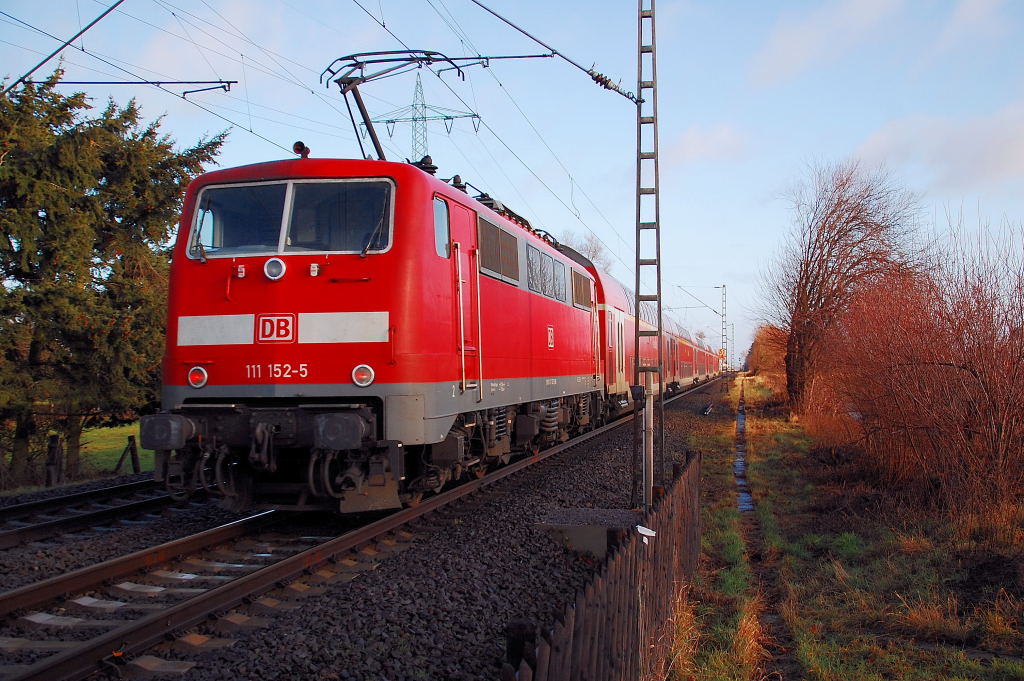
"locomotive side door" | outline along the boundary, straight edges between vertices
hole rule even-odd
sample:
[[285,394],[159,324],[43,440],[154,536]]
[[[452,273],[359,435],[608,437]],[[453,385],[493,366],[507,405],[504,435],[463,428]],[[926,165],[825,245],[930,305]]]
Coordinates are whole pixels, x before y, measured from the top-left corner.
[[481,326],[479,292],[480,273],[479,254],[475,214],[471,210],[451,201],[450,208],[453,273],[457,348],[459,356],[460,388],[463,393],[474,390],[478,392],[478,401],[482,400],[482,359],[480,343]]
[[608,357],[608,382],[612,393],[620,393],[628,390],[624,370],[624,359],[625,355],[623,322],[620,311],[607,307],[607,315],[609,346]]
[[607,345],[606,380],[610,392],[614,392],[614,387],[617,381],[618,375],[618,354],[616,342],[617,333],[614,312],[610,306],[605,310],[606,321]]

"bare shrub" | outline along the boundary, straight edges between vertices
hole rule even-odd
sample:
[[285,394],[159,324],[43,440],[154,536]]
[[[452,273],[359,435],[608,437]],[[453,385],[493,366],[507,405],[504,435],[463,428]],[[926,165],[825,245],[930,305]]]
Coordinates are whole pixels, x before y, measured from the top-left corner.
[[761,383],[776,393],[781,394],[785,392],[785,358],[787,339],[786,331],[778,327],[767,324],[762,324],[757,328],[747,359],[747,368],[751,374],[757,376],[761,379]]
[[1009,228],[984,242],[968,243],[961,238],[933,256],[932,268],[919,271],[892,271],[861,287],[840,316],[821,356],[828,356],[829,370],[822,375],[818,408],[843,421],[856,434],[867,462],[886,482],[943,506],[966,528],[1003,528],[1011,531],[1021,520],[1024,473],[1024,259],[1021,252],[1021,230]]

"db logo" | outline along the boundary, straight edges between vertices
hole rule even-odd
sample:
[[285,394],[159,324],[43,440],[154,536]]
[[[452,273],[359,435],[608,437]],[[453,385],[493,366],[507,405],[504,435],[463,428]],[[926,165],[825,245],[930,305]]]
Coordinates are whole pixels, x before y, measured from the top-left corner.
[[256,318],[256,337],[258,343],[277,343],[294,342],[296,337],[296,318],[294,313],[283,313],[281,314],[259,314]]
[[552,350],[555,346],[555,334],[553,326],[547,326],[547,347]]

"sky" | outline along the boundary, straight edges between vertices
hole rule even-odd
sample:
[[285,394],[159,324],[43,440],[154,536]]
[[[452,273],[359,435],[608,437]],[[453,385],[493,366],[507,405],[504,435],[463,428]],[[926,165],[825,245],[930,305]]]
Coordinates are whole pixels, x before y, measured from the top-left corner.
[[[922,226],[940,233],[951,223],[1021,225],[1024,208],[1024,54],[1018,44],[1024,28],[1024,3],[1007,0],[791,0],[787,2],[656,0],[659,149],[664,304],[668,314],[716,347],[720,344],[721,288],[725,284],[734,358],[746,351],[765,310],[762,275],[785,241],[794,221],[788,196],[816,165],[857,159],[868,168],[884,167],[894,182],[920,196]],[[229,88],[186,94],[204,85],[67,85],[88,93],[94,106],[137,98],[148,121],[162,116],[161,130],[183,147],[227,129],[229,136],[217,163],[224,167],[290,157],[292,142],[302,140],[318,157],[359,157],[359,143],[338,90],[320,83],[320,75],[336,58],[362,52],[413,49],[437,51],[451,57],[541,55],[550,52],[468,0],[126,0],[62,53],[66,81],[238,81]],[[600,88],[576,67],[558,57],[491,61],[456,72],[420,71],[426,104],[481,116],[478,131],[469,118],[427,124],[429,150],[441,178],[456,174],[558,237],[594,233],[612,255],[612,274],[632,283],[635,233],[636,106],[624,97]],[[603,73],[630,91],[636,91],[637,5],[603,0],[482,0],[488,7],[577,63]],[[0,5],[0,72],[10,84],[109,7],[113,0],[4,0]],[[412,103],[416,73],[406,73],[361,87],[370,115],[381,118]],[[412,156],[410,125],[378,126],[389,161]],[[59,62],[53,59],[34,74],[46,77]]]

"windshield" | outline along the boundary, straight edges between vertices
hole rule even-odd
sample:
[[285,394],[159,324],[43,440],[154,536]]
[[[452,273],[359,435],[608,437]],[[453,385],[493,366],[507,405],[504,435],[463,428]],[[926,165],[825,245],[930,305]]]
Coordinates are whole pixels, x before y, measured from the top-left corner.
[[362,253],[385,250],[390,245],[391,223],[391,183],[383,180],[336,181],[273,183],[205,188],[200,195],[189,247],[189,256],[195,258],[288,252],[341,252]]

